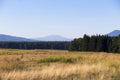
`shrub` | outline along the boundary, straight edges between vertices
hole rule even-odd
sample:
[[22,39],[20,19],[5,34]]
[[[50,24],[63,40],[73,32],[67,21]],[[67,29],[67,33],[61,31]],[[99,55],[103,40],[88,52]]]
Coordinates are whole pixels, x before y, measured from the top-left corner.
[[36,62],[41,63],[47,63],[60,62],[69,63],[73,63],[78,59],[74,58],[68,58],[62,57],[58,58],[54,57],[49,57],[51,58],[45,58],[38,61]]

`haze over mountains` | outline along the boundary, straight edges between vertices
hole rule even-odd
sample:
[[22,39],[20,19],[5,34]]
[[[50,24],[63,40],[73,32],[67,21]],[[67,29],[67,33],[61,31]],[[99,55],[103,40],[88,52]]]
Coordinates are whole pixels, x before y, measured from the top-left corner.
[[34,40],[21,37],[12,36],[3,34],[0,34],[0,41],[34,41]]
[[0,41],[26,41],[30,42],[34,41],[32,42],[37,41],[71,41],[72,39],[67,38],[57,35],[53,35],[44,37],[31,39],[20,37],[12,36],[10,35],[0,34]]
[[111,32],[106,35],[113,37],[114,36],[119,36],[120,34],[120,30],[115,30]]
[[[30,42],[39,41],[71,41],[72,39],[61,36],[57,35],[51,35],[43,37],[30,39],[22,37],[11,36],[11,35],[0,34],[0,41],[26,41]],[[115,36],[119,36],[120,34],[120,30],[115,30],[111,32],[105,35],[107,35],[112,37]]]
[[69,41],[73,40],[62,36],[56,35],[50,35],[48,36],[37,38],[33,39],[35,40],[42,41]]

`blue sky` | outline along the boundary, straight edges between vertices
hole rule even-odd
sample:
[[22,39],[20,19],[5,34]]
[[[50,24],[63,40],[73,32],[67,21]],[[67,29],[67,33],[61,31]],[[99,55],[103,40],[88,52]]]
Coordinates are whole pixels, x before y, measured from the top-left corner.
[[44,36],[49,35],[59,35],[71,38],[78,37],[82,37],[84,33],[85,34],[91,35],[96,34],[105,34],[113,30],[120,29],[120,1],[118,0],[0,0],[0,34],[6,34],[10,35],[26,37],[31,38]]

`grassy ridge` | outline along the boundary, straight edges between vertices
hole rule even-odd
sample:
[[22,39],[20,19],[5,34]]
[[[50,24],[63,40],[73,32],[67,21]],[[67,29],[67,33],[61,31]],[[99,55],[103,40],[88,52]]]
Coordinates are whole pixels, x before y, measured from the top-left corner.
[[118,80],[120,79],[119,74],[120,76],[120,55],[118,54],[106,53],[88,52],[72,52],[56,50],[22,50],[4,49],[0,49],[0,63],[3,65],[0,65],[0,80]]

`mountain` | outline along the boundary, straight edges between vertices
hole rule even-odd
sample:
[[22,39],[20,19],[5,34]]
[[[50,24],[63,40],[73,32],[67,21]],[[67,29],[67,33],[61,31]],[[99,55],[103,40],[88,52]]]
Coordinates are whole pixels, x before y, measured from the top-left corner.
[[119,36],[120,34],[120,30],[115,30],[111,32],[106,35],[113,37],[114,36]]
[[8,35],[0,34],[0,41],[34,41],[34,40],[21,37],[12,36]]
[[51,35],[47,36],[38,38],[35,38],[35,40],[44,41],[71,41],[73,39],[71,39],[57,35]]
[[31,39],[20,37],[12,36],[10,35],[0,34],[0,41],[25,41],[29,42],[34,41],[32,42],[37,41],[71,41],[73,39],[66,38],[61,36],[55,35],[48,36],[39,38]]

